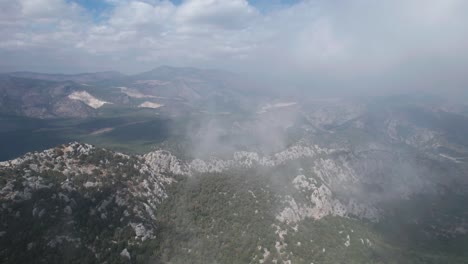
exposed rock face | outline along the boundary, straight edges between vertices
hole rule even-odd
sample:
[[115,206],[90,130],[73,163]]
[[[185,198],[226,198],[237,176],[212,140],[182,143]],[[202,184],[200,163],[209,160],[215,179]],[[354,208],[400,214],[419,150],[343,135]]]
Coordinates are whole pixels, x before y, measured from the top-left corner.
[[84,103],[80,101],[74,100],[67,98],[65,98],[55,103],[52,110],[56,116],[64,117],[79,118],[89,117],[94,116],[93,109],[93,108]]
[[163,106],[162,104],[146,101],[145,102],[139,105],[138,107],[143,108],[148,108],[155,109],[159,108]]
[[[200,179],[207,175],[249,171],[278,171],[277,182],[271,178],[269,182],[277,185],[244,190],[254,201],[251,214],[262,215],[262,204],[256,207],[262,196],[264,204],[275,201],[270,212],[273,223],[268,230],[277,237],[273,248],[261,248],[254,262],[274,259],[279,263],[289,263],[294,258],[287,238],[297,233],[302,223],[308,221],[318,221],[327,217],[338,217],[344,219],[363,219],[373,222],[384,221],[386,216],[385,205],[390,201],[405,201],[418,194],[436,193],[443,187],[463,179],[456,171],[450,171],[451,179],[446,178],[444,172],[448,169],[429,156],[398,152],[378,144],[370,144],[366,150],[346,148],[329,148],[300,142],[279,152],[265,156],[255,152],[235,152],[230,159],[217,159],[182,161],[167,151],[159,150],[140,156],[131,156],[96,148],[89,144],[71,143],[41,152],[29,153],[19,158],[0,163],[0,243],[4,244],[16,237],[14,248],[22,247],[33,252],[49,252],[72,249],[100,261],[108,258],[101,254],[110,248],[119,259],[134,259],[134,249],[158,240],[159,230],[157,213],[161,206],[172,194],[168,189],[177,186],[180,179]],[[453,225],[445,225],[444,234],[450,235],[463,233],[466,228],[463,222],[457,222]],[[347,232],[340,243],[345,248],[352,248],[357,242]],[[226,195],[230,190],[211,182],[210,188],[222,188],[215,194]],[[0,254],[20,259],[14,252],[5,251]],[[360,238],[363,242],[357,245],[372,247],[370,241]],[[302,239],[293,247],[301,247]],[[233,217],[239,217],[238,212],[232,212]],[[230,199],[239,199],[233,193]],[[186,210],[199,208],[199,204]]]
[[125,250],[124,248],[120,254],[121,256],[127,258],[127,259],[131,259],[131,256],[126,247]]
[[76,100],[80,101],[93,108],[96,109],[101,107],[108,102],[103,101],[96,98],[87,92],[85,91],[76,91],[67,96],[69,99]]
[[92,107],[87,105],[87,101],[83,102],[68,98],[69,94],[74,94],[75,90],[79,89],[77,84],[68,82],[53,82],[42,80],[34,80],[11,77],[2,77],[0,80],[0,94],[2,94],[0,101],[0,112],[3,114],[10,114],[38,118],[76,117],[84,117],[93,116],[94,112]]
[[197,159],[187,162],[182,162],[166,151],[157,151],[144,155],[147,165],[157,167],[160,173],[171,173],[181,175],[189,175],[209,173],[220,173],[241,168],[250,168],[273,167],[296,163],[302,160],[307,160],[309,167],[301,168],[300,172],[307,172],[307,176],[303,174],[298,175],[290,181],[297,191],[308,198],[304,201],[297,201],[292,196],[286,195],[283,202],[284,208],[277,216],[279,221],[293,224],[306,218],[320,219],[329,215],[345,217],[352,216],[366,219],[377,222],[381,216],[380,204],[385,202],[412,196],[419,193],[432,193],[439,182],[436,178],[442,176],[436,172],[429,173],[429,168],[415,163],[417,161],[391,150],[375,148],[365,152],[355,152],[345,149],[329,149],[320,147],[316,145],[295,145],[282,151],[269,156],[262,156],[255,152],[234,152],[232,159],[214,159],[205,160]]
[[270,167],[277,166],[286,162],[305,157],[312,158],[318,155],[334,152],[334,150],[323,149],[315,145],[313,146],[306,146],[296,145],[274,154],[270,156],[261,156],[255,152],[247,152],[243,151],[234,153],[233,158],[229,160],[215,159],[211,159],[206,161],[199,159],[194,160],[188,164],[188,169],[193,172],[201,173],[214,172],[219,172],[238,167],[252,168],[256,166],[266,166]]
[[303,175],[298,175],[292,182],[295,188],[306,196],[309,196],[305,203],[299,204],[290,196],[285,197],[285,209],[277,215],[277,219],[281,221],[290,224],[298,222],[306,218],[320,219],[328,215],[339,216],[344,217],[350,215],[358,216],[364,218],[374,221],[378,221],[379,217],[378,210],[370,204],[360,204],[353,200],[343,202],[333,197],[332,191],[324,184],[317,186],[317,180],[313,178],[308,178]]
[[[128,237],[126,243],[141,243],[149,239],[154,239],[155,230],[154,215],[159,203],[167,197],[165,186],[174,181],[161,173],[165,169],[160,169],[155,165],[149,167],[142,159],[100,149],[86,144],[72,143],[38,153],[29,153],[18,159],[0,163],[0,171],[3,182],[0,191],[0,221],[5,232],[1,239],[10,240],[14,237],[23,237],[18,243],[27,241],[36,245],[46,252],[54,248],[71,246],[86,251],[90,254],[94,252],[104,252],[106,246],[112,246],[112,236],[133,230],[134,234]],[[44,221],[50,224],[46,228],[31,232]],[[99,236],[104,241],[100,242],[90,235]],[[89,230],[94,226],[101,226],[100,230]],[[29,222],[31,218],[36,220]]]
[[169,173],[183,175],[188,175],[187,166],[176,157],[167,151],[159,150],[157,151],[151,152],[142,156],[145,162],[150,168],[154,170],[158,173]]

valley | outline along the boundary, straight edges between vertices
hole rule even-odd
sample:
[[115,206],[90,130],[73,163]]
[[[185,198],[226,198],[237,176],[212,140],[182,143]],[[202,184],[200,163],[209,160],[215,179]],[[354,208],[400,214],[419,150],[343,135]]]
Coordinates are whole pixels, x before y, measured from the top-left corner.
[[[377,263],[465,263],[468,259],[464,246],[468,243],[467,187],[468,121],[467,108],[445,111],[445,98],[424,99],[409,96],[397,100],[392,97],[335,98],[321,99],[287,98],[259,92],[247,97],[245,91],[229,86],[232,77],[224,73],[219,76],[210,71],[162,67],[140,75],[100,79],[88,74],[86,84],[74,82],[74,77],[28,74],[39,79],[16,79],[18,74],[1,77],[9,83],[1,87],[3,104],[16,106],[0,113],[0,143],[2,147],[0,167],[0,257],[7,263],[26,263],[35,260],[40,263]],[[33,85],[19,95],[12,85]],[[44,95],[31,101],[32,93],[35,87]],[[72,116],[62,106],[74,107]]]

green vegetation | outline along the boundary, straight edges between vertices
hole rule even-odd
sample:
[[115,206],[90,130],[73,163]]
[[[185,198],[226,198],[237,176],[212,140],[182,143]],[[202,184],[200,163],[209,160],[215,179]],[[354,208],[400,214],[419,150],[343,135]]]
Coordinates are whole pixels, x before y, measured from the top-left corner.
[[0,117],[0,144],[2,148],[0,155],[0,160],[5,160],[14,158],[27,152],[41,150],[53,147],[57,145],[73,141],[78,141],[91,144],[110,149],[135,154],[142,154],[152,150],[165,140],[171,136],[174,126],[180,126],[181,124],[170,120],[161,118],[155,115],[149,115],[138,112],[133,115],[123,116],[105,116],[87,119],[52,119],[46,120],[12,116],[4,116]]
[[[119,206],[112,195],[135,187],[148,176],[137,170],[140,160],[136,157],[123,157],[101,149],[93,149],[85,155],[73,151],[73,159],[79,167],[95,166],[91,173],[74,173],[66,175],[61,172],[66,166],[60,162],[60,157],[64,156],[64,148],[58,147],[40,161],[49,169],[34,175],[42,178],[42,184],[49,187],[35,190],[30,199],[7,202],[0,216],[0,223],[8,229],[0,240],[0,248],[9,249],[0,253],[5,263],[33,263],[37,262],[58,263],[145,263],[256,263],[262,260],[266,263],[285,260],[300,264],[313,263],[327,264],[344,263],[415,264],[438,263],[465,263],[468,258],[464,249],[468,242],[465,236],[432,239],[424,236],[426,228],[436,223],[447,223],[446,215],[466,217],[465,196],[447,195],[438,200],[429,196],[415,197],[403,206],[388,209],[389,214],[385,220],[377,224],[360,219],[327,216],[319,220],[307,218],[296,223],[285,224],[277,220],[276,215],[284,209],[284,195],[291,195],[299,203],[308,199],[304,193],[296,191],[290,182],[297,174],[297,167],[311,168],[310,160],[305,158],[271,168],[235,169],[226,172],[197,174],[190,177],[170,175],[176,182],[164,187],[168,196],[154,211],[155,218],[148,221],[137,215],[125,216],[143,203],[150,202],[145,198],[135,196],[127,200],[125,206]],[[0,187],[12,182],[14,190],[25,190],[24,173],[39,160],[32,159],[19,166],[0,170]],[[136,233],[129,223],[142,221],[154,227],[154,239],[136,242],[135,237]],[[97,189],[84,187],[86,182],[102,182]],[[69,178],[75,189],[67,190],[62,187]],[[125,248],[131,255],[130,259],[119,255]],[[312,170],[303,170],[304,174],[314,176]],[[56,245],[50,244],[55,238],[59,239]],[[434,213],[439,207],[438,215],[434,218]]]
[[[277,221],[275,216],[281,207],[281,199],[279,193],[291,193],[289,187],[284,185],[285,181],[272,179],[271,175],[288,172],[288,167],[280,167],[273,170],[243,170],[220,174],[216,173],[199,175],[192,178],[178,178],[179,182],[169,190],[172,195],[161,206],[157,213],[158,222],[160,247],[153,252],[165,263],[254,263],[263,258],[265,248],[270,253],[263,263],[272,263],[273,259],[289,259],[294,263],[399,263],[464,263],[467,257],[456,254],[449,254],[442,246],[438,252],[433,249],[421,248],[407,243],[401,244],[407,236],[400,235],[400,240],[394,240],[383,231],[381,226],[376,226],[372,223],[356,219],[328,216],[320,220],[306,219],[295,225],[286,225]],[[285,243],[285,248],[281,250],[282,254],[278,254],[275,246],[278,242]],[[278,228],[287,231],[282,242],[277,232]],[[349,235],[349,245],[345,244]]]
[[190,262],[195,263],[249,263],[258,252],[256,247],[262,245],[273,248],[276,234],[271,226],[274,221],[274,215],[278,201],[278,197],[263,185],[269,181],[265,178],[253,171],[240,171],[232,174],[208,174],[183,179],[169,191],[173,194],[168,200],[163,203],[158,213],[158,218],[161,228],[162,247],[161,249],[163,262],[182,263]]

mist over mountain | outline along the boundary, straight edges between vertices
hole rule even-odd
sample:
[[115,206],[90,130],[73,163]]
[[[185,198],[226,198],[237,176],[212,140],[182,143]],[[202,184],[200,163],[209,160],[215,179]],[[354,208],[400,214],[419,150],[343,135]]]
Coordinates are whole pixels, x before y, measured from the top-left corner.
[[96,1],[74,0],[0,1],[0,263],[274,263],[279,264],[394,263],[423,264],[468,263],[468,81],[466,71],[468,64],[468,2],[461,0],[326,1],[322,0],[114,0]]
[[378,96],[328,97],[256,90],[261,82],[223,71],[163,66],[135,75],[93,73],[70,75],[7,73],[0,78],[1,102],[0,135],[2,146],[0,169],[1,181],[0,256],[8,263],[28,263],[33,262],[68,263],[188,263],[310,263],[464,263],[468,258],[464,249],[467,237],[466,219],[468,139],[468,106],[450,98],[428,93]]
[[139,0],[117,1],[83,1],[45,0],[41,2],[22,0],[2,4],[1,15],[0,72],[24,71],[58,73],[98,72],[115,70],[129,74],[141,73],[158,65],[222,69],[243,73],[278,84],[285,89],[298,87],[309,94],[334,91],[350,95],[364,92],[378,94],[385,92],[427,91],[462,92],[467,83],[465,71],[468,60],[466,45],[468,38],[466,13],[468,4],[461,0],[404,0],[375,2],[370,0],[342,3],[323,0],[277,0],[273,1],[251,0],[214,1],[200,0],[170,1]]

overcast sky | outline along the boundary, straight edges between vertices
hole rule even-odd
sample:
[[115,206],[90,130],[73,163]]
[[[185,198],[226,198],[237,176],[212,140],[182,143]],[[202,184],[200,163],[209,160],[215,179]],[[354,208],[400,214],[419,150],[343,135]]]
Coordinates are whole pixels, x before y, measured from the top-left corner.
[[130,73],[140,72],[161,65],[188,66],[215,68],[254,73],[264,77],[273,76],[298,83],[342,86],[346,83],[353,87],[365,86],[432,87],[459,88],[468,84],[468,1],[464,0],[317,0],[313,1],[285,0],[251,0],[185,0],[169,1],[147,0],[134,1],[128,0],[0,0],[0,72],[22,70],[63,73],[114,70]]

